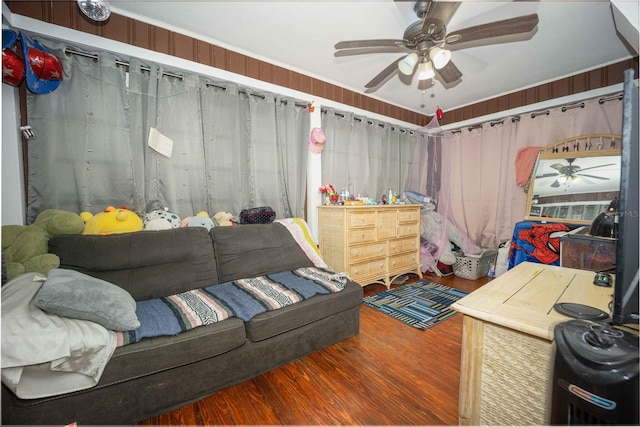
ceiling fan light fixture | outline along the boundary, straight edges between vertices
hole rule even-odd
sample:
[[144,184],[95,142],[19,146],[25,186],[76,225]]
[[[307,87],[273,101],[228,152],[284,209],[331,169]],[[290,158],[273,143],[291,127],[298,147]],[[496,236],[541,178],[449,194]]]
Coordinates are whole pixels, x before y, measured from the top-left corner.
[[437,47],[433,47],[429,52],[429,56],[433,64],[436,69],[441,69],[450,61],[451,57],[451,51]]
[[432,62],[421,62],[419,65],[419,72],[418,79],[421,80],[426,80],[435,77],[435,72],[431,63]]
[[418,53],[412,52],[404,58],[398,62],[398,69],[402,74],[409,75],[413,74],[415,67],[418,62],[419,58]]
[[107,0],[77,0],[78,7],[86,16],[95,21],[100,22],[105,21],[109,18],[111,13],[110,6]]

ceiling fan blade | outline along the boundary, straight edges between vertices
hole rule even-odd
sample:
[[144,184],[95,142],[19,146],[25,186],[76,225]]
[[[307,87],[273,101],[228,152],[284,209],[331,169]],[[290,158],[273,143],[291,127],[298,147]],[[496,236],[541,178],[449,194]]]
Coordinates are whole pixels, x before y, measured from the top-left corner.
[[382,46],[380,47],[357,48],[351,49],[344,49],[335,51],[334,54],[335,57],[340,57],[358,55],[364,54],[383,53],[395,53],[404,52],[408,53],[413,50],[403,47]]
[[538,23],[539,19],[537,14],[531,14],[505,20],[484,24],[455,31],[447,35],[446,42],[449,45],[453,45],[508,35],[526,33],[532,31]]
[[603,167],[617,165],[614,163],[610,163],[612,164],[604,164],[590,167],[584,168],[579,169],[577,172],[581,172],[587,170],[593,169],[595,168],[599,168]]
[[436,73],[440,78],[440,79],[446,83],[450,83],[454,82],[458,80],[462,77],[462,73],[453,62],[450,60],[443,68],[439,69],[433,69]]
[[560,175],[559,173],[548,173],[546,174],[535,176],[535,179],[542,178],[554,177]]
[[559,180],[555,180],[550,186],[551,187],[556,188],[560,186],[560,184]]
[[364,87],[368,89],[374,89],[369,92],[374,91],[380,84],[384,82],[390,77],[394,74],[398,72],[398,68],[397,63],[402,58],[398,58],[391,63],[370,81]]
[[436,83],[432,80],[434,79],[425,79],[423,80],[419,80],[418,85],[418,89],[422,91],[425,90],[426,90],[433,86]]
[[370,39],[368,40],[361,40],[341,41],[335,44],[335,49],[350,49],[355,48],[378,47],[391,47],[395,46],[400,47],[405,47],[405,40],[389,39]]
[[561,163],[556,163],[551,165],[550,166],[550,167],[559,171],[560,171],[567,166]]
[[576,173],[575,176],[585,177],[589,178],[593,178],[601,180],[610,180],[610,178],[606,177],[597,176],[593,175],[578,173]]

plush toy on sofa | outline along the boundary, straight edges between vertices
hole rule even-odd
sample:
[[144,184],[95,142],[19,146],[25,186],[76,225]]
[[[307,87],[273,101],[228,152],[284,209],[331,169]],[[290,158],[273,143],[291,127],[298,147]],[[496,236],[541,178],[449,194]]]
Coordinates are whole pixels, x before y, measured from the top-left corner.
[[215,226],[214,221],[210,218],[208,212],[202,211],[194,216],[187,217],[182,220],[181,225],[183,227],[203,227],[209,230]]
[[81,217],[76,213],[57,209],[48,209],[41,212],[32,224],[27,226],[17,225],[10,225],[2,226],[2,253],[6,263],[7,281],[20,274],[27,272],[47,273],[51,269],[59,267],[60,261],[57,255],[48,253],[48,241],[51,237],[62,234],[77,234],[82,231],[84,223]]
[[143,222],[139,215],[125,207],[116,208],[112,206],[108,206],[104,211],[94,215],[88,212],[82,212],[80,215],[85,223],[81,234],[88,235],[103,235],[141,231],[143,228]]
[[166,206],[164,209],[156,209],[144,215],[143,228],[146,231],[150,231],[167,230],[181,227],[181,222],[180,217],[176,214],[170,211]]
[[219,226],[232,226],[237,224],[232,220],[233,216],[231,213],[222,211],[215,214],[214,218],[216,222]]

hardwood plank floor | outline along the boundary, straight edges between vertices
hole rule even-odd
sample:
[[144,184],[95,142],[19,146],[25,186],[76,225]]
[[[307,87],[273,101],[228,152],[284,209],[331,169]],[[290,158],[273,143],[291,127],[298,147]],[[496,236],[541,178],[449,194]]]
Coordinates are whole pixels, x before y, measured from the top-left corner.
[[[361,327],[360,334],[238,385],[220,391],[204,399],[169,413],[144,421],[140,425],[457,425],[458,392],[462,330],[462,315],[458,314],[440,324],[425,331],[414,328],[363,305],[361,309]],[[450,276],[443,278],[426,274],[425,279],[470,292],[480,287],[490,279],[485,277],[475,281]],[[381,285],[369,285],[364,288],[365,296],[382,291],[386,288]],[[410,281],[417,280],[416,276],[410,276]]]

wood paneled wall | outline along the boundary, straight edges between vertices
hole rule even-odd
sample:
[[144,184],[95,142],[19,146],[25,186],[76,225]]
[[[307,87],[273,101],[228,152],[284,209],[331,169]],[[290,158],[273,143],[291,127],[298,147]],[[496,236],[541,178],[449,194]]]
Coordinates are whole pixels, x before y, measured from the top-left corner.
[[623,72],[627,69],[634,68],[638,77],[638,57],[594,70],[565,78],[535,87],[511,93],[506,95],[451,111],[447,111],[440,124],[449,124],[471,119],[532,104],[617,84],[623,82],[624,78]]
[[[75,1],[5,1],[11,12],[46,22],[196,62],[292,89],[421,126],[426,125],[432,117],[392,105],[300,73],[246,56],[236,52],[162,28],[115,14],[105,23],[96,23],[86,18],[79,10]],[[556,98],[623,82],[623,70],[633,68],[638,72],[638,57],[619,63],[545,84],[446,112],[440,124],[449,124]]]

